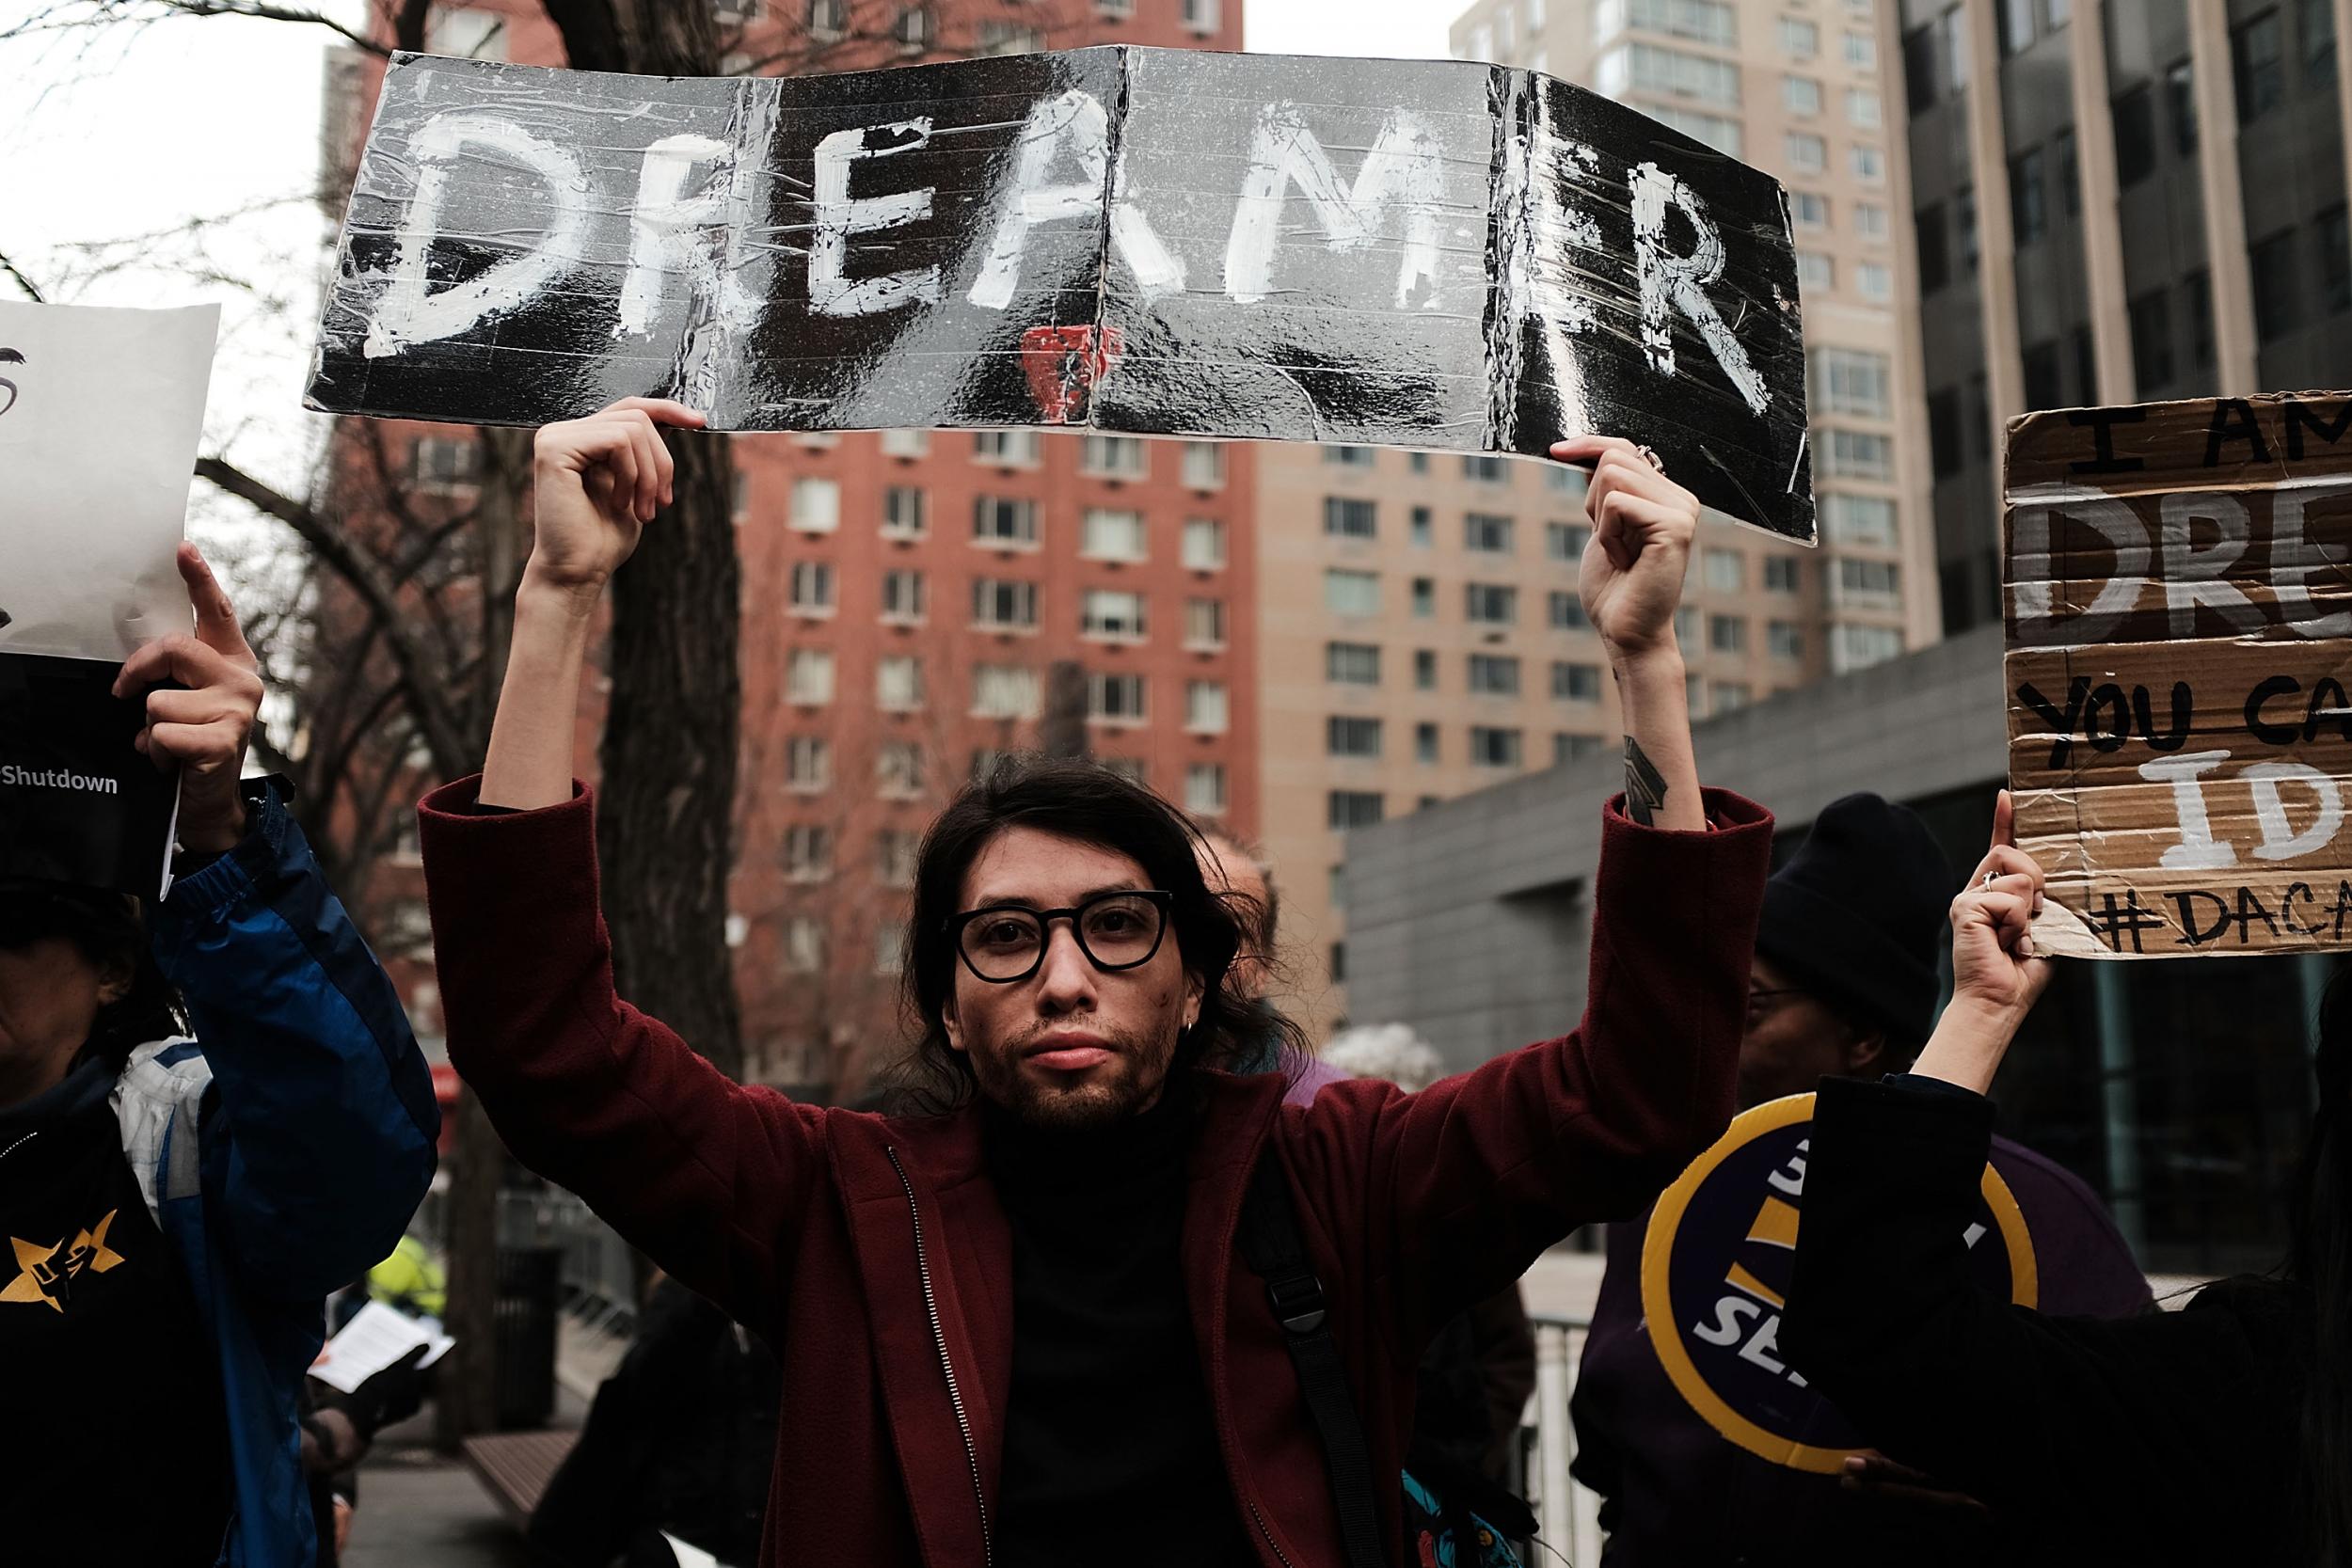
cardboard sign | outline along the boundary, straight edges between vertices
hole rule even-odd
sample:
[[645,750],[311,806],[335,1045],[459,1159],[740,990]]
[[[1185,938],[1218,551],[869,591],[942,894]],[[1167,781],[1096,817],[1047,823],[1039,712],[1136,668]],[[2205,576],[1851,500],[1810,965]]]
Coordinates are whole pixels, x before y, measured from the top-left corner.
[[2006,524],[2010,776],[2017,798],[2019,841],[2050,873],[2049,897],[2035,935],[2045,952],[2091,957],[2166,957],[2352,948],[2352,834],[2344,832],[2352,743],[2352,400],[2341,394],[2295,394],[2033,414],[2010,425]]
[[1780,535],[1814,538],[1801,323],[1786,199],[1775,181],[1621,105],[1535,73],[1462,62],[1361,61],[1109,47],[827,76],[700,80],[610,75],[404,55],[390,67],[357,179],[317,349],[310,404],[333,412],[526,425],[581,415],[625,394],[677,397],[727,431],[1070,425],[1133,435],[1303,440],[1539,454],[1562,436],[1600,431],[1645,442],[1708,504]]
[[[1647,1229],[1642,1266],[1642,1308],[1655,1350],[1679,1394],[1724,1438],[1773,1464],[1820,1474],[1837,1474],[1847,1457],[1869,1448],[1868,1440],[1781,1359],[1776,1340],[1799,1227],[1814,1096],[1807,1094],[1772,1101],[1740,1114],[1715,1146],[1686,1170],[1660,1199]],[[1966,1234],[1977,1282],[1989,1292],[2029,1307],[2038,1300],[2038,1269],[2030,1238],[2008,1184],[1988,1164],[1983,1177],[1980,1207]]]
[[190,627],[191,610],[175,565],[207,391],[218,308],[154,311],[0,303],[0,878],[30,877],[158,896],[166,887],[176,789],[132,744],[143,722],[143,705],[112,697],[110,689],[125,657],[145,641]]

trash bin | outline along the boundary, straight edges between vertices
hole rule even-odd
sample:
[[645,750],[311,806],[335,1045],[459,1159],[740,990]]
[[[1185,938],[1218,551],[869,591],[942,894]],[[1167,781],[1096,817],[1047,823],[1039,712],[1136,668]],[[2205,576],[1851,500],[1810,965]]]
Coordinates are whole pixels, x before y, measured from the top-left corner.
[[553,1416],[556,1400],[555,1371],[558,1315],[561,1302],[562,1251],[551,1247],[501,1248],[497,1255],[497,1297],[495,1325],[495,1418],[501,1431],[544,1427]]

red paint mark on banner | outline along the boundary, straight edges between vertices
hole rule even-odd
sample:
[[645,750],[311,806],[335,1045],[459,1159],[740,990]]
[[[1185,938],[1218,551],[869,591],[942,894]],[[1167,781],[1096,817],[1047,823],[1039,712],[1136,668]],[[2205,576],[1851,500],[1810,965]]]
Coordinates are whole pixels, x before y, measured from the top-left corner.
[[1021,353],[1030,389],[1047,423],[1067,424],[1080,423],[1091,388],[1106,376],[1123,352],[1123,337],[1119,327],[1099,328],[1089,325],[1044,325],[1025,329],[1021,339]]

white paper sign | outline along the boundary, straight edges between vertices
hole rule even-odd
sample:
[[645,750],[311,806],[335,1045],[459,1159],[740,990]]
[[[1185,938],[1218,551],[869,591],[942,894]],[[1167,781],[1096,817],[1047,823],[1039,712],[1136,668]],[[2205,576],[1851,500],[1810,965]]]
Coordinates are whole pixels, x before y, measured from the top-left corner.
[[671,1550],[678,1568],[725,1568],[714,1555],[694,1546],[662,1531],[662,1539]]
[[157,311],[0,302],[0,651],[119,661],[145,641],[190,627],[192,614],[174,565],[200,432],[218,320],[216,305]]
[[309,1374],[342,1392],[351,1393],[370,1376],[389,1367],[421,1345],[429,1347],[420,1366],[430,1366],[454,1345],[453,1338],[431,1331],[423,1324],[378,1302],[371,1301],[324,1347]]

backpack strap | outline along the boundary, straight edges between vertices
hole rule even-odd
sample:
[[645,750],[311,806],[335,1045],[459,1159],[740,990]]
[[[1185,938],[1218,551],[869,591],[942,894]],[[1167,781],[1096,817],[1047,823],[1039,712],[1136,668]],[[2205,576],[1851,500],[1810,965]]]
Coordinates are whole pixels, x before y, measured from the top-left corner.
[[1357,1414],[1339,1349],[1329,1324],[1327,1299],[1309,1261],[1289,1184],[1269,1142],[1253,1169],[1241,1212],[1238,1241],[1246,1262],[1264,1280],[1276,1318],[1282,1326],[1304,1399],[1319,1433],[1341,1524],[1346,1568],[1385,1568],[1389,1558],[1381,1547],[1375,1483],[1363,1430]]
[[160,1226],[165,1202],[194,1196],[200,1191],[199,1117],[203,1096],[212,1080],[210,1068],[193,1040],[183,1036],[143,1044],[133,1052],[111,1094],[124,1150],[151,1218]]

